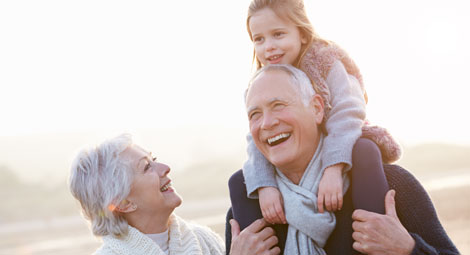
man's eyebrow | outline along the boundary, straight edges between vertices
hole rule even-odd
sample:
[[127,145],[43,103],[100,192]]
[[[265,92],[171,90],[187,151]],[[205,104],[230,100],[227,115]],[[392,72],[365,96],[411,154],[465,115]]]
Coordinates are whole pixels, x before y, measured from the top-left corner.
[[270,104],[272,104],[274,102],[279,101],[283,102],[287,102],[287,101],[283,99],[278,97],[275,97],[271,99],[267,102]]
[[252,106],[247,109],[247,113],[248,113],[259,108],[258,106]]

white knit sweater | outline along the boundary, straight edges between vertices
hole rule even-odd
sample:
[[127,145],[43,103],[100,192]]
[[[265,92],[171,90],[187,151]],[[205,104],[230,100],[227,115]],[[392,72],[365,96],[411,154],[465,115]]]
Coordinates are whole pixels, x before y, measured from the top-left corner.
[[[207,227],[201,226],[187,222],[175,215],[170,216],[169,241],[169,254],[187,254],[196,255],[209,254],[218,255],[225,254],[225,251],[222,239],[217,234]],[[94,253],[97,255],[122,255],[127,254],[144,255],[166,255],[154,241],[138,230],[129,225],[129,231],[127,236],[123,238],[116,238],[110,235],[103,237],[103,245]]]

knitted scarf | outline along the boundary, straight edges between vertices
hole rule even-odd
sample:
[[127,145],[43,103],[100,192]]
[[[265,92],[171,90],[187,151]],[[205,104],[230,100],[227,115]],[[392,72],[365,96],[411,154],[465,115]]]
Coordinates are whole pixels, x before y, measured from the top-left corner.
[[[331,108],[330,99],[331,97],[329,87],[326,81],[332,66],[338,59],[343,64],[347,72],[357,78],[363,91],[366,103],[368,99],[365,90],[361,73],[358,67],[345,51],[333,42],[325,43],[316,40],[306,52],[300,63],[300,67],[308,76],[312,82],[317,93],[322,96],[325,107],[325,119],[328,119]],[[400,159],[402,153],[401,146],[385,128],[374,125],[370,125],[368,121],[365,121],[362,131],[362,137],[368,138],[376,143],[380,149],[382,154],[382,160],[386,163],[392,163]]]
[[[169,242],[169,253],[173,255],[182,254],[192,254],[196,255],[213,254],[225,254],[222,241],[220,237],[208,228],[188,223],[175,215],[170,215]],[[160,255],[166,255],[156,243],[144,234],[130,225],[128,235],[123,238],[116,238],[110,235],[103,237],[103,246],[94,254],[103,255],[111,254]]]
[[[277,174],[276,179],[279,189],[283,197],[286,216],[289,225],[284,254],[326,254],[323,248],[329,236],[335,227],[336,222],[334,213],[330,212],[318,213],[317,201],[318,189],[319,183],[323,173],[321,161],[321,156],[323,144],[323,136],[322,136],[312,159],[306,169],[298,185],[289,180],[280,170],[276,169]],[[343,179],[343,190],[346,191],[349,185],[349,180],[345,175]]]

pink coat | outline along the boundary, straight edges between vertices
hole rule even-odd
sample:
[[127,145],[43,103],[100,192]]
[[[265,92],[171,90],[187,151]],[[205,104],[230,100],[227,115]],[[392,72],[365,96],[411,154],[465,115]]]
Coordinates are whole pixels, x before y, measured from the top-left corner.
[[[364,88],[362,76],[359,69],[354,62],[343,49],[331,42],[327,44],[317,41],[319,42],[313,42],[310,48],[306,52],[302,60],[309,60],[307,61],[301,61],[300,67],[309,77],[314,84],[315,89],[323,98],[325,106],[325,115],[327,119],[330,109],[331,111],[330,98],[330,91],[326,79],[332,66],[336,60],[340,60],[343,64],[347,72],[357,78],[364,93],[365,100],[367,103],[367,95]],[[362,136],[375,142],[379,147],[382,154],[382,158],[385,163],[392,163],[396,161],[401,157],[402,151],[401,147],[399,144],[386,129],[375,125],[371,125],[366,119],[362,128]]]

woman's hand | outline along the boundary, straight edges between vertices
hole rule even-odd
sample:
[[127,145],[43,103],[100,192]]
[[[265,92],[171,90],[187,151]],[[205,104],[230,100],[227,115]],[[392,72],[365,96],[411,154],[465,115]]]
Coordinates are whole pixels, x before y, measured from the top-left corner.
[[282,196],[280,192],[277,188],[271,187],[263,187],[258,189],[259,201],[262,214],[266,221],[272,224],[287,224],[287,223],[283,208],[283,200]]
[[317,205],[318,205],[318,211],[323,214],[324,210],[324,204],[328,211],[332,211],[341,210],[343,203],[343,189],[342,170],[345,164],[336,164],[325,169],[319,185]]

